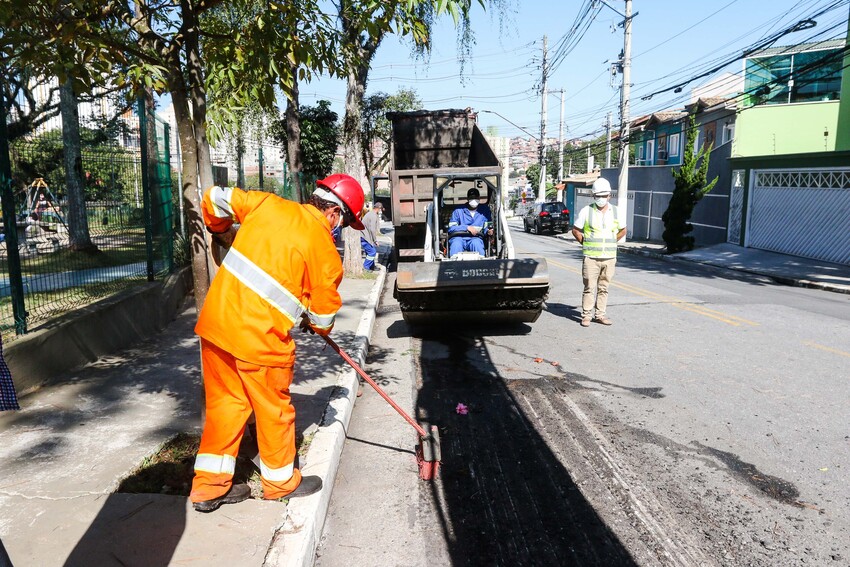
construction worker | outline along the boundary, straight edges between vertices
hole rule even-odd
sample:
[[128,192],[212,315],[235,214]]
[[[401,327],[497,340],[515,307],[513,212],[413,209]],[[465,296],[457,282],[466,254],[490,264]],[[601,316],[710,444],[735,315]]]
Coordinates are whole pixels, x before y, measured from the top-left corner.
[[206,400],[206,421],[194,467],[195,473],[190,498],[196,511],[211,512],[221,505],[243,501],[251,495],[247,484],[232,484],[239,445],[249,416],[255,414],[262,486],[265,500],[311,495],[323,487],[319,476],[303,476],[296,467],[295,412],[289,395],[296,349],[290,332],[297,323],[302,330],[328,335],[341,302],[337,288],[343,276],[342,263],[330,233],[334,227],[351,226],[358,231],[364,228],[359,218],[364,204],[364,194],[359,182],[346,174],[336,174],[319,181],[308,203],[303,205],[265,192],[247,192],[237,188],[212,187],[204,194],[202,204],[204,223],[215,238],[230,239],[234,223],[240,225],[211,285],[194,331],[200,336]]
[[492,235],[492,215],[488,206],[479,204],[480,192],[474,187],[467,191],[467,207],[454,209],[448,225],[449,249],[449,256],[451,257],[463,251],[472,251],[484,256],[485,254],[484,235]]
[[620,219],[617,208],[609,203],[611,188],[609,182],[603,178],[598,178],[592,186],[593,203],[582,208],[572,228],[573,237],[582,245],[584,255],[582,269],[583,284],[581,326],[588,327],[592,319],[604,325],[611,325],[612,321],[607,316],[608,286],[614,275],[617,250],[617,241],[626,234],[625,222]]
[[364,269],[372,271],[378,269],[376,265],[377,255],[377,237],[380,233],[380,227],[381,217],[383,210],[383,203],[376,202],[371,211],[364,216],[362,221],[365,228],[361,233],[361,247],[365,253],[365,257],[363,265]]

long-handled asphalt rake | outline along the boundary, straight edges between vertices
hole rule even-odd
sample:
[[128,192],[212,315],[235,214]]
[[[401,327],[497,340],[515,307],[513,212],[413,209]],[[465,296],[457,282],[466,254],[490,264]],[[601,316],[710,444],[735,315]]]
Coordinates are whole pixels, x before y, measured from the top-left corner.
[[326,342],[368,383],[417,431],[419,439],[416,449],[416,457],[419,469],[419,477],[423,480],[431,480],[435,478],[439,471],[441,457],[439,432],[437,426],[424,423],[420,425],[414,420],[385,393],[372,378],[368,376],[363,369],[328,336],[323,336]]

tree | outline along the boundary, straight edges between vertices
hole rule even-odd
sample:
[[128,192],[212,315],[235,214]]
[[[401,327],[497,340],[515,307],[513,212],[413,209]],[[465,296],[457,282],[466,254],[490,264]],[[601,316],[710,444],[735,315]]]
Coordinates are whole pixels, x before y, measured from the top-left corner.
[[[360,135],[362,142],[362,159],[366,169],[367,178],[382,173],[389,160],[389,154],[391,130],[391,123],[386,117],[387,112],[400,112],[418,110],[424,107],[415,90],[400,88],[395,95],[379,92],[364,98],[361,119]],[[381,148],[381,154],[376,157],[375,152],[376,147]]]
[[69,249],[76,251],[96,252],[97,248],[92,242],[89,234],[88,221],[86,211],[82,169],[82,150],[77,99],[73,89],[73,81],[69,77],[62,84],[60,88],[60,107],[62,118],[62,137],[64,153],[65,177],[65,185],[69,208],[67,218],[69,242]]
[[671,169],[675,182],[675,187],[668,207],[661,217],[665,227],[662,237],[667,245],[667,253],[674,253],[694,249],[694,238],[688,235],[693,229],[693,225],[688,222],[696,205],[716,184],[718,177],[707,183],[707,172],[711,145],[702,147],[697,151],[693,151],[697,128],[694,115],[691,114],[686,136],[685,148],[682,166]]
[[540,180],[540,171],[541,167],[539,163],[534,163],[528,166],[526,173],[526,179],[536,191],[539,186]]
[[[210,281],[206,237],[201,219],[198,189],[213,185],[208,132],[210,110],[222,130],[231,130],[239,111],[253,100],[266,109],[275,105],[277,86],[288,94],[297,77],[303,80],[312,71],[334,70],[339,57],[331,20],[320,10],[317,0],[280,3],[256,0],[200,0],[192,2],[165,2],[145,0],[97,2],[93,0],[46,0],[35,3],[24,0],[0,0],[0,60],[15,60],[17,69],[31,69],[34,75],[59,75],[60,83],[71,76],[76,92],[90,91],[93,85],[117,77],[118,83],[138,90],[144,87],[171,94],[182,153],[185,208],[190,232],[196,304],[201,307]],[[221,89],[226,83],[232,90],[228,103],[212,109],[207,106],[207,91]]]
[[[473,0],[386,0],[379,2],[368,0],[337,0],[338,16],[341,23],[341,41],[346,57],[347,88],[346,92],[345,115],[343,121],[343,145],[346,170],[364,185],[369,186],[363,174],[366,170],[363,161],[363,141],[361,137],[361,116],[371,63],[378,48],[387,34],[392,33],[411,39],[414,54],[425,57],[429,51],[432,26],[437,16],[449,13],[458,27],[458,44],[462,63],[464,61],[474,40],[471,30],[469,16]],[[346,243],[344,264],[347,272],[356,275],[361,273],[359,242],[353,230],[345,229],[344,239]],[[505,0],[490,0],[490,4],[502,6]],[[483,7],[486,0],[478,0]]]
[[[297,110],[299,116],[300,144],[299,148],[301,157],[302,165],[301,173],[310,178],[315,179],[323,178],[330,174],[333,169],[334,158],[340,141],[340,129],[338,121],[338,115],[330,109],[330,102],[326,100],[319,100],[316,106],[300,106]],[[287,138],[286,117],[276,123],[273,129],[274,137],[288,149],[290,145]]]

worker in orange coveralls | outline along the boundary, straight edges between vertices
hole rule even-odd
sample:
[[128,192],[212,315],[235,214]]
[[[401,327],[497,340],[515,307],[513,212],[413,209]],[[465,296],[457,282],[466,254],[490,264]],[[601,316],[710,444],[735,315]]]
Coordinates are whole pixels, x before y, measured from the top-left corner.
[[336,227],[351,226],[358,231],[364,228],[359,218],[364,206],[364,193],[358,181],[345,174],[335,174],[317,182],[317,187],[307,204],[300,204],[269,193],[214,186],[205,193],[202,203],[204,222],[217,241],[233,233],[234,222],[240,225],[211,285],[195,329],[201,339],[206,405],[206,421],[194,467],[195,473],[190,498],[196,511],[211,512],[221,505],[240,502],[251,496],[249,486],[232,482],[240,442],[252,410],[256,418],[262,484],[265,500],[311,495],[323,487],[318,476],[303,476],[296,467],[295,412],[289,393],[295,359],[295,345],[290,333],[297,323],[302,330],[328,335],[342,302],[337,289],[343,275],[342,264],[330,232]]

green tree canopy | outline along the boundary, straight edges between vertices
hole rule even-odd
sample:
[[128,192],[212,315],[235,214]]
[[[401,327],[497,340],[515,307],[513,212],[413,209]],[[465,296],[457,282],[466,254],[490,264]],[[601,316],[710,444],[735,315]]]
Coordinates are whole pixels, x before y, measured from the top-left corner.
[[[418,110],[423,108],[422,102],[415,90],[411,89],[400,88],[394,96],[383,92],[378,92],[365,98],[361,115],[361,137],[363,144],[363,161],[366,166],[367,173],[372,175],[379,174],[389,161],[389,152],[391,132],[391,123],[385,115],[389,112],[398,112]],[[375,155],[376,146],[381,147],[380,155]]]

